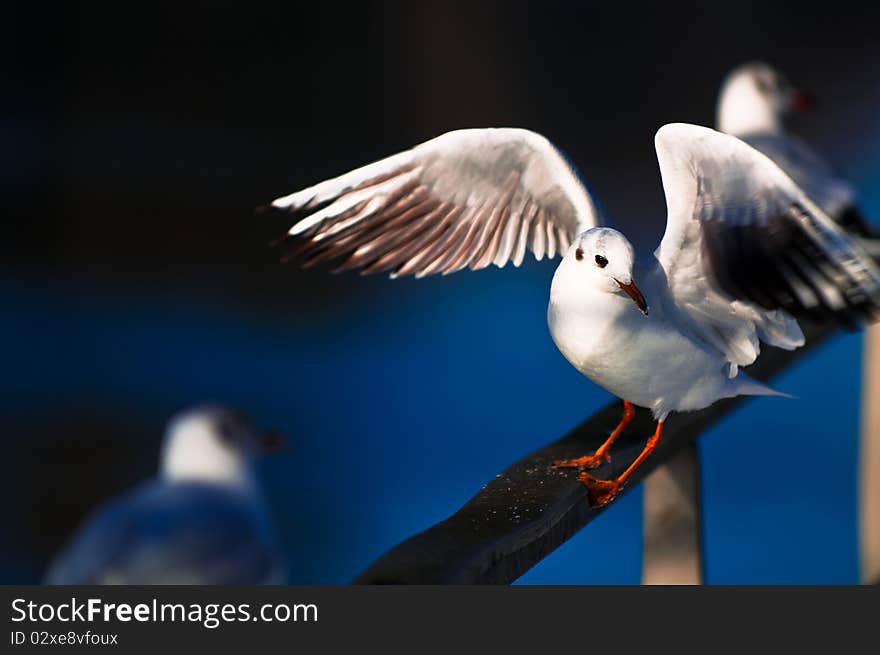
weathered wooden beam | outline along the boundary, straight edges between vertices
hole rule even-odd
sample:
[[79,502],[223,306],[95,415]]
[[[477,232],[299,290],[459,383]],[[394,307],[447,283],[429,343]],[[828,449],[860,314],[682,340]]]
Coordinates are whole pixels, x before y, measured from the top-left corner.
[[645,478],[643,485],[643,535],[642,584],[677,585],[696,585],[704,583],[704,569],[701,524],[700,459],[697,442],[691,442],[683,447],[665,463]]
[[[605,508],[590,507],[585,490],[572,470],[554,470],[550,465],[557,459],[572,458],[594,451],[618,422],[621,408],[617,401],[604,407],[566,436],[524,458],[496,476],[457,512],[445,520],[406,540],[383,555],[356,578],[355,584],[436,584],[505,584],[513,582],[602,512]],[[730,412],[745,399],[723,400],[701,411],[671,415],[665,426],[663,438],[656,451],[634,475],[626,491],[632,491],[642,479]],[[630,427],[615,445],[612,462],[596,470],[595,475],[608,478],[621,472],[639,453],[646,437],[654,431],[650,412],[640,410]],[[768,347],[748,372],[757,379],[767,380],[799,359],[834,331],[834,326],[806,325],[807,346],[792,353]]]
[[859,524],[861,581],[865,584],[877,584],[880,580],[880,324],[876,324],[867,331],[864,339],[862,399],[861,404],[861,432],[859,490]]

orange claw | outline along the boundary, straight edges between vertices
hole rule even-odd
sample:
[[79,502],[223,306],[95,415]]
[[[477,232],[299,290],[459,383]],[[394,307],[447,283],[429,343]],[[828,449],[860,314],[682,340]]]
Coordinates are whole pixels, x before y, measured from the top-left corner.
[[587,487],[590,505],[596,507],[601,507],[611,502],[619,493],[623,486],[622,482],[601,479],[595,477],[584,471],[579,474],[578,480]]
[[623,414],[619,423],[606,440],[593,454],[573,459],[556,460],[552,465],[552,468],[578,468],[580,469],[587,468],[591,469],[599,466],[603,463],[611,460],[610,450],[613,443],[634,418],[635,414],[635,408],[629,401],[623,400]]
[[553,462],[552,466],[554,469],[561,468],[577,468],[581,469],[585,468],[590,469],[596,468],[605,462],[609,462],[611,458],[609,453],[601,453],[597,450],[594,454],[588,455],[573,459],[564,459]]
[[642,451],[626,470],[613,480],[602,480],[582,471],[577,479],[587,487],[591,507],[600,507],[610,503],[624,487],[627,481],[632,474],[650,455],[655,449],[662,435],[663,421],[658,421],[654,434],[648,439]]

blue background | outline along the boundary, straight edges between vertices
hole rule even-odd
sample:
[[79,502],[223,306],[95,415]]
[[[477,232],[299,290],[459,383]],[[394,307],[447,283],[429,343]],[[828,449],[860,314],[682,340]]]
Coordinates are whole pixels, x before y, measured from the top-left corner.
[[[0,285],[0,413],[5,424],[0,582],[37,582],[49,558],[92,506],[153,473],[164,423],[175,410],[206,400],[228,402],[287,434],[294,447],[260,465],[266,492],[284,540],[294,583],[345,583],[392,545],[448,516],[499,470],[571,429],[611,397],[578,374],[554,349],[544,315],[553,263],[419,280],[370,278],[280,267],[265,243],[285,226],[251,214],[252,206],[444,131],[466,125],[521,125],[543,131],[566,149],[645,256],[660,237],[665,213],[651,142],[654,129],[670,119],[710,124],[716,88],[727,68],[753,56],[767,57],[830,102],[797,126],[863,190],[862,208],[880,216],[880,195],[870,187],[879,172],[875,46],[863,47],[847,22],[839,39],[799,56],[807,23],[779,38],[786,14],[768,9],[751,43],[722,34],[729,44],[694,63],[693,51],[711,40],[695,28],[669,53],[645,33],[632,56],[597,60],[626,30],[626,16],[558,2],[545,8],[519,3],[504,20],[485,7],[463,21],[458,13],[366,4],[331,34],[332,7],[255,7],[253,15],[220,9],[208,20],[193,11],[158,8],[143,16],[67,14],[47,27],[32,10],[19,11],[19,83],[38,90],[2,116],[5,183],[20,210],[5,247]],[[708,579],[712,583],[856,583],[856,487],[861,335],[843,333],[774,381],[797,398],[752,400],[701,439]],[[637,489],[523,577],[521,583],[638,583],[641,575],[641,495]],[[40,26],[61,45],[22,45]],[[286,25],[284,10],[314,26],[307,35]],[[453,27],[460,50],[455,56],[437,55]],[[114,21],[133,30],[107,36]]]

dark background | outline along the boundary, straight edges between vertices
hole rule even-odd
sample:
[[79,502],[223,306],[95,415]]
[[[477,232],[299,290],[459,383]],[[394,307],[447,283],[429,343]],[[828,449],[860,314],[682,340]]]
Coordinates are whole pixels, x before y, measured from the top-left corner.
[[[289,434],[296,448],[263,465],[266,488],[291,558],[293,583],[344,583],[395,542],[447,516],[499,469],[571,428],[609,397],[574,371],[555,350],[543,322],[552,263],[415,281],[341,275],[281,266],[267,243],[289,226],[274,217],[254,216],[256,205],[457,127],[522,126],[541,132],[566,150],[624,231],[648,254],[663,230],[665,211],[653,147],[655,129],[672,120],[712,125],[717,87],[730,67],[755,58],[768,60],[820,97],[820,107],[793,126],[862,188],[864,209],[880,215],[880,194],[869,185],[880,171],[877,10],[834,3],[834,14],[757,2],[670,9],[623,3],[492,1],[469,3],[279,3],[9,4],[2,10],[3,100],[0,110],[0,167],[5,209],[0,257],[0,406],[3,434],[0,582],[35,582],[49,558],[92,506],[153,473],[164,423],[173,412],[197,401],[228,401]],[[843,336],[778,380],[801,401],[756,400],[704,439],[709,582],[855,582],[855,484],[860,340]],[[632,494],[523,579],[527,582],[638,582],[641,498]]]

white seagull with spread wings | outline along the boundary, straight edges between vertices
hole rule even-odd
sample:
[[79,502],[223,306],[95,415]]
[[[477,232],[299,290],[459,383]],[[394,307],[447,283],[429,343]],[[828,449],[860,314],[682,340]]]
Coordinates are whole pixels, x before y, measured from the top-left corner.
[[[812,288],[803,281],[820,271],[826,282],[820,290],[835,299],[833,306],[849,316],[871,317],[880,305],[880,274],[873,260],[769,159],[734,137],[692,124],[669,124],[658,130],[655,142],[668,209],[667,229],[653,258],[636,264],[633,247],[623,234],[604,225],[598,206],[561,153],[544,137],[521,128],[471,129],[448,133],[408,150],[274,201],[269,206],[298,219],[281,241],[293,247],[287,256],[308,265],[336,260],[337,269],[419,276],[521,262],[527,248],[539,259],[564,255],[551,283],[548,324],[558,349],[578,371],[624,401],[624,417],[605,443],[593,455],[555,463],[560,467],[592,468],[608,458],[611,445],[633,417],[633,404],[651,409],[658,423],[638,459],[614,480],[601,480],[582,470],[580,476],[594,504],[607,504],[658,444],[664,420],[671,411],[699,410],[724,397],[777,393],[739,371],[759,355],[760,342],[792,350],[805,342],[795,318],[779,308]],[[730,297],[715,280],[749,277],[750,271],[728,270],[745,262],[773,279],[764,306]],[[739,241],[736,250],[727,246],[729,236]]]

